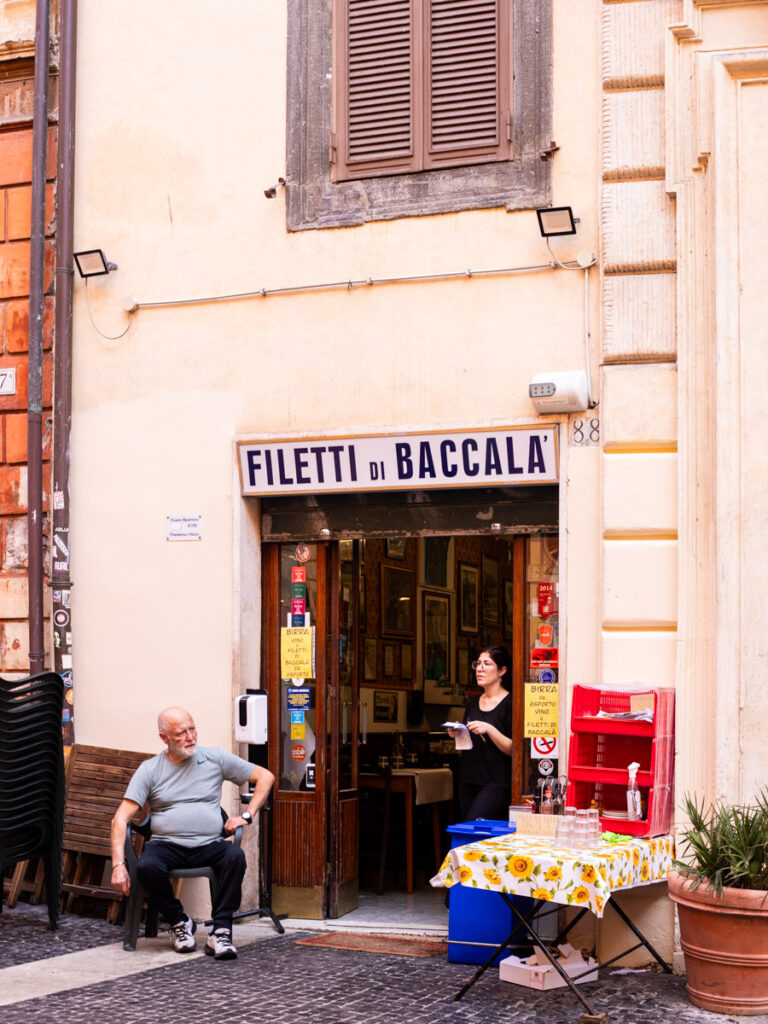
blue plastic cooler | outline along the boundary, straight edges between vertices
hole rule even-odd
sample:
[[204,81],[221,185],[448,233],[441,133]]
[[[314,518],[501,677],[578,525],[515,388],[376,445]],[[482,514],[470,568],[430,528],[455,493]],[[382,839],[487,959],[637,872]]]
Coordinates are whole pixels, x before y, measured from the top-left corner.
[[[456,963],[481,964],[486,962],[494,946],[504,941],[511,932],[517,919],[498,893],[476,889],[457,884],[449,890],[449,915],[448,960]],[[502,821],[480,819],[448,826],[447,831],[451,838],[451,849],[515,831],[515,826]],[[510,954],[521,956],[531,955],[532,946],[524,941],[527,936],[521,931],[512,945],[495,958],[494,965]],[[532,909],[533,901],[525,897],[512,897],[514,904],[521,913],[526,914]],[[483,945],[469,945],[465,943],[480,943]]]

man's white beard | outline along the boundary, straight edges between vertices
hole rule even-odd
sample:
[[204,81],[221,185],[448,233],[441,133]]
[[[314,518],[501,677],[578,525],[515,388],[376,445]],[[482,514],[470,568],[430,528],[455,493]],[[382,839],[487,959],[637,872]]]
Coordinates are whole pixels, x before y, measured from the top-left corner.
[[197,745],[196,743],[193,747],[169,747],[170,753],[175,757],[185,760],[190,759],[196,753]]

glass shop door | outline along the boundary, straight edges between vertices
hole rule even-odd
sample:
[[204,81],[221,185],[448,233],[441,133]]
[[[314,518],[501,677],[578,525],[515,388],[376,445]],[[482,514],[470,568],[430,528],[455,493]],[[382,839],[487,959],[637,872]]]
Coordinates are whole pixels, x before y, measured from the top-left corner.
[[276,775],[273,874],[273,905],[276,911],[311,918],[336,917],[357,907],[358,843],[357,742],[359,722],[357,667],[357,584],[353,542],[290,542],[263,545],[263,687],[267,690],[270,710],[270,768]]

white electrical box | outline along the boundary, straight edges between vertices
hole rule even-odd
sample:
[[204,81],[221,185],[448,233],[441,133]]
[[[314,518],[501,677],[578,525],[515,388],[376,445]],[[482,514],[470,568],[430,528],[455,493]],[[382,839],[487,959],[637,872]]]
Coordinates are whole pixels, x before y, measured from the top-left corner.
[[559,372],[540,373],[534,376],[529,386],[529,396],[538,413],[543,414],[581,412],[589,409],[589,391],[586,371],[557,371]]
[[267,694],[251,694],[237,698],[235,705],[235,738],[239,742],[257,745],[267,744]]

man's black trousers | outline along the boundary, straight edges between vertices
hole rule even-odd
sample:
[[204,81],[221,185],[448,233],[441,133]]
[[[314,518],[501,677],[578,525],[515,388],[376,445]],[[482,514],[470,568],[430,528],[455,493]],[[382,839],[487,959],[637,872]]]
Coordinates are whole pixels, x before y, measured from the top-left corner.
[[184,912],[182,904],[174,895],[168,872],[174,869],[210,866],[214,869],[218,886],[216,904],[212,909],[213,928],[232,928],[232,917],[239,907],[241,899],[241,885],[246,866],[245,856],[242,850],[231,842],[221,839],[198,847],[188,847],[162,840],[152,840],[144,846],[137,868],[138,877],[149,899],[168,923],[174,925],[182,919]]

